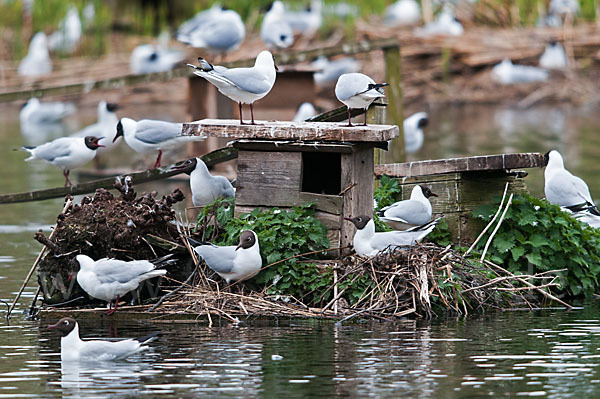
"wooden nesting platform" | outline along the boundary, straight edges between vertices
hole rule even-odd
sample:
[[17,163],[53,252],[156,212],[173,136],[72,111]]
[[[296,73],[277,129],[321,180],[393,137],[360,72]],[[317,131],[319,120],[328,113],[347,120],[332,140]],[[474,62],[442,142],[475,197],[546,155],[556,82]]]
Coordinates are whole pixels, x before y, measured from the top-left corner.
[[312,202],[316,209],[316,217],[327,226],[331,247],[346,247],[351,245],[355,230],[355,226],[342,218],[363,214],[370,215],[373,211],[373,200],[374,182],[373,175],[375,147],[387,147],[387,141],[399,136],[398,126],[376,125],[347,127],[338,122],[268,122],[260,121],[258,125],[242,125],[236,120],[218,120],[206,119],[183,125],[183,134],[237,139],[232,146],[238,150],[238,172],[236,194],[236,214],[249,212],[256,208],[278,207],[287,208]]
[[472,218],[472,212],[477,206],[493,202],[493,197],[501,195],[507,182],[509,183],[509,192],[527,192],[527,187],[522,177],[526,176],[527,172],[511,170],[545,167],[544,156],[538,153],[515,153],[509,154],[492,155],[389,164],[374,165],[376,178],[385,174],[398,179],[403,189],[401,200],[408,199],[414,186],[418,184],[426,184],[439,196],[431,198],[433,213],[445,215],[455,243],[471,243],[482,229],[482,222]]

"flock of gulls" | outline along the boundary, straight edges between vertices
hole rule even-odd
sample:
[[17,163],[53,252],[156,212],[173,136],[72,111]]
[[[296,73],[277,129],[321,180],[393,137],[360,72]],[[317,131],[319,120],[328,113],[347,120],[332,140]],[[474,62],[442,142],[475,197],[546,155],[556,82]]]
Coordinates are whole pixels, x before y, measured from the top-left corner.
[[[163,152],[176,148],[191,140],[201,140],[205,138],[182,135],[182,124],[157,120],[116,117],[118,105],[101,101],[98,105],[98,121],[76,133],[36,146],[21,147],[31,155],[25,161],[41,160],[62,169],[66,185],[70,185],[69,172],[95,159],[97,154],[112,149],[121,137],[133,151],[143,154],[156,154],[155,168],[160,167]],[[409,198],[378,210],[378,217],[395,230],[376,233],[373,215],[361,215],[346,219],[357,228],[353,241],[355,253],[370,258],[389,248],[410,246],[422,240],[436,227],[441,218],[433,218],[430,198],[438,196],[428,187],[416,184]],[[108,302],[110,314],[114,313],[121,297],[138,288],[143,281],[165,275],[166,269],[173,261],[170,256],[152,260],[125,261],[107,258],[96,260],[82,254],[75,257],[80,267],[76,277],[78,283],[90,296]],[[277,67],[271,50],[259,52],[252,67],[228,69],[198,57],[198,65],[186,64],[198,75],[212,84],[224,95],[239,105],[240,124],[255,124],[253,104],[268,95],[276,81]],[[244,23],[235,11],[216,5],[199,13],[179,27],[176,39],[191,46],[222,54],[240,47],[246,35]],[[317,84],[335,81],[335,97],[348,108],[348,128],[352,128],[351,109],[365,109],[364,126],[367,122],[366,110],[376,100],[384,96],[385,83],[376,83],[371,77],[359,72],[360,66],[353,58],[332,59],[320,58],[313,63],[320,69],[314,76]],[[189,240],[197,255],[228,284],[252,278],[262,267],[258,235],[253,230],[241,231],[238,245],[221,246]],[[578,219],[595,227],[600,227],[600,213],[594,204],[586,183],[566,170],[561,155],[555,150],[545,154],[548,162],[545,172],[545,194],[549,202],[559,205]],[[61,334],[61,356],[63,361],[120,359],[143,350],[155,336],[118,341],[80,340],[78,323],[73,318],[64,318],[49,327]],[[313,35],[322,24],[324,7],[322,1],[314,0],[306,11],[289,11],[281,1],[275,1],[264,16],[260,37],[270,49],[284,49],[293,44],[295,35]],[[19,73],[26,76],[46,74],[52,70],[48,49],[72,52],[81,38],[82,27],[76,8],[71,8],[57,31],[48,38],[41,31],[32,38],[28,54],[19,65]],[[235,197],[235,189],[224,176],[212,176],[201,158],[192,158],[173,167],[190,175],[193,205],[199,207],[208,205],[218,198]],[[509,59],[494,67],[493,74],[498,81],[505,84],[546,79],[548,69],[567,67],[567,58],[560,43],[551,42],[541,58],[539,68],[514,65]],[[183,60],[184,55],[163,45],[139,45],[130,56],[132,73],[167,71]],[[73,104],[44,102],[32,97],[21,109],[20,118],[23,132],[58,122],[75,111]],[[399,0],[386,9],[384,20],[388,26],[410,25],[420,23],[421,11],[415,0]],[[434,21],[417,29],[419,34],[462,35],[463,29],[448,3]],[[423,128],[428,124],[427,112],[417,112],[403,122],[406,152],[417,152],[424,142]],[[303,103],[294,121],[304,121],[317,114],[311,103]],[[250,107],[250,122],[244,122],[242,111],[243,103]],[[556,5],[555,13],[564,12]]]

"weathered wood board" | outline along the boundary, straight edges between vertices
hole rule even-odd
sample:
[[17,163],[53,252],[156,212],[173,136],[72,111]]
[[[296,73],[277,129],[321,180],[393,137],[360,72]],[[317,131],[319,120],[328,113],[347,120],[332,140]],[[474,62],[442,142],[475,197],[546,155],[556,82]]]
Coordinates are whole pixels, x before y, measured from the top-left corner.
[[347,127],[338,123],[324,122],[287,122],[259,121],[257,125],[240,125],[239,120],[226,120],[204,119],[204,120],[183,124],[182,134],[192,136],[278,140],[311,140],[345,142],[386,142],[398,136],[399,132],[398,127],[394,125],[375,125]]
[[504,154],[454,158],[390,164],[375,165],[375,175],[379,177],[385,174],[392,177],[405,177],[434,175],[447,173],[484,171],[505,170],[524,168],[542,167],[545,166],[544,156],[539,153],[513,153],[509,154]]

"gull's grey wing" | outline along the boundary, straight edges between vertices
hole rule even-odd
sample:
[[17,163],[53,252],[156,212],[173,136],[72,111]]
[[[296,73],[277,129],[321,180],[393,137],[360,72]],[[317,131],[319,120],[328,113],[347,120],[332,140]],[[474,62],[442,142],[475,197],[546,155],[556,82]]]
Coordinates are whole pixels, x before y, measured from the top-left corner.
[[155,269],[154,265],[148,261],[142,260],[128,262],[114,259],[102,258],[95,263],[94,270],[99,281],[104,284],[118,282],[123,284],[129,282],[137,277]]
[[72,139],[64,137],[42,145],[35,148],[35,157],[51,162],[57,158],[68,156],[72,153],[71,149]]
[[136,130],[135,137],[142,142],[149,144],[157,144],[181,136],[182,128],[182,123],[175,123],[153,120],[139,120],[136,125]]
[[218,273],[230,273],[233,268],[233,262],[236,255],[235,246],[223,246],[223,247],[212,245],[203,245],[195,248],[195,252],[202,258],[211,269]]
[[195,35],[199,35],[204,43],[213,48],[225,50],[235,46],[240,42],[241,38],[236,28],[229,22],[222,23],[224,22],[221,20],[207,22],[202,28],[202,29],[192,34],[192,39]]
[[388,207],[382,209],[386,218],[399,218],[411,224],[418,224],[420,225],[428,222],[431,217],[426,207],[422,202],[414,200],[406,200],[404,201],[400,201]]
[[358,94],[363,92],[368,89],[369,81],[362,76],[354,78],[346,79],[342,81],[340,85],[336,85],[335,93],[339,100],[344,101]]
[[261,94],[269,91],[271,87],[268,81],[259,73],[253,68],[237,68],[231,69],[221,72],[215,67],[215,72],[216,72],[232,84],[247,92],[255,94]]
[[232,185],[231,184],[227,178],[223,176],[214,176],[220,188],[220,195],[226,198],[234,197],[235,196],[235,192]]
[[553,194],[562,200],[564,205],[572,202],[577,203],[581,203],[588,202],[593,203],[589,189],[586,183],[580,178],[571,174],[571,173],[565,170],[557,173],[552,177],[550,182],[546,186],[547,191],[548,189],[552,193],[546,193],[547,198],[549,194]]

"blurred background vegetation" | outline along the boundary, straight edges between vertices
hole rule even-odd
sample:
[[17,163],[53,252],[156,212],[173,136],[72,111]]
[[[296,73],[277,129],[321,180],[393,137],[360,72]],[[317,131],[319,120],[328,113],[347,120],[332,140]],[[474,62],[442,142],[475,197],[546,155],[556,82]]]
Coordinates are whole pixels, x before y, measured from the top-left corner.
[[[39,31],[49,33],[57,30],[59,24],[73,4],[82,16],[85,6],[93,5],[95,12],[92,20],[87,22],[82,18],[85,35],[77,56],[100,56],[109,51],[108,41],[111,40],[109,33],[117,32],[129,35],[152,37],[167,29],[172,35],[181,23],[190,18],[197,12],[210,7],[216,1],[212,0],[37,0],[0,0],[0,25],[2,29],[2,42],[0,46],[0,57],[4,60],[18,60],[25,55],[31,35]],[[548,8],[550,0],[478,0],[473,2],[462,0],[456,7],[467,11],[458,14],[463,24],[510,28],[510,27],[535,26],[537,20]],[[358,13],[342,19],[326,12],[320,36],[327,37],[333,30],[342,29],[345,35],[351,38],[356,17],[376,24],[379,20],[371,17],[383,15],[385,8],[395,0],[324,0],[326,8],[344,3]],[[248,32],[258,32],[262,17],[272,0],[227,0],[219,3],[238,12],[246,24]],[[596,0],[579,0],[581,10],[576,21],[591,21],[596,19]],[[311,0],[285,0],[285,4],[291,8],[305,8]],[[438,0],[432,0],[434,10],[439,10],[444,4]],[[469,20],[463,21],[465,14]],[[32,3],[31,9],[26,8]]]

